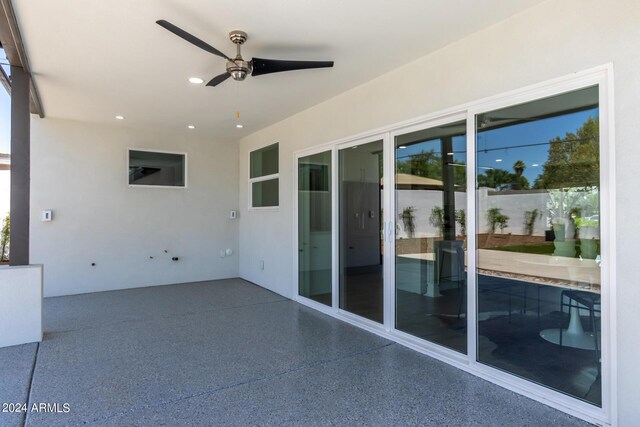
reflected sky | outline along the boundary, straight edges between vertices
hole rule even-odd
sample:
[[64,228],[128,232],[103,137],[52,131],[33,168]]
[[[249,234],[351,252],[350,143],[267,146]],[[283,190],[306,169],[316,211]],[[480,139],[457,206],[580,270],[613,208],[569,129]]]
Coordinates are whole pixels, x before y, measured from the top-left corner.
[[[557,137],[564,138],[567,133],[576,132],[591,116],[596,118],[600,115],[597,107],[587,110],[520,124],[477,132],[477,160],[478,174],[489,168],[504,169],[513,174],[513,166],[516,161],[521,160],[527,165],[523,173],[532,186],[543,170],[543,166],[548,157],[549,141]],[[432,147],[439,156],[439,140],[435,139],[409,145],[404,148],[396,148],[396,160],[404,161],[417,154],[430,151]],[[466,164],[466,135],[453,137],[454,163],[459,164]]]
[[[523,174],[533,186],[535,179],[543,172],[543,166],[547,159],[549,146],[548,142],[556,137],[564,138],[567,132],[575,132],[591,117],[598,117],[598,108],[592,109],[516,125],[479,132],[477,136],[477,161],[478,173],[483,173],[482,169],[489,168],[504,169],[513,173],[513,164],[520,159],[527,164]],[[520,147],[521,145],[540,144],[534,146]]]

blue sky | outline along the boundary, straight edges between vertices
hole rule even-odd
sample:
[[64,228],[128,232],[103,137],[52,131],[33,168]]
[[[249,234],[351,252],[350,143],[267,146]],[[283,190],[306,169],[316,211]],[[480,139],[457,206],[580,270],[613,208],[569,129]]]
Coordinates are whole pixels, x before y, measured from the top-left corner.
[[[477,165],[480,174],[487,168],[499,168],[513,172],[513,164],[518,160],[522,160],[527,166],[523,174],[529,181],[531,186],[542,171],[542,167],[548,156],[548,141],[558,136],[563,137],[569,132],[576,132],[589,117],[598,117],[598,108],[593,109],[498,129],[478,133],[477,140]],[[404,149],[396,149],[396,155],[403,160],[409,156],[433,149],[439,155],[440,145],[438,140],[434,140],[428,143],[422,143],[411,145]],[[466,164],[466,136],[453,137],[454,162]],[[529,144],[542,144],[534,147],[516,147]]]
[[[504,169],[513,172],[512,166],[518,160],[522,160],[527,166],[523,174],[532,184],[543,169],[542,167],[548,156],[548,144],[531,147],[513,148],[521,145],[545,143],[557,136],[564,137],[567,132],[576,132],[589,117],[598,117],[598,108],[593,109],[513,126],[496,129],[479,133],[477,139],[477,168],[488,167]],[[485,152],[484,149],[493,150]]]

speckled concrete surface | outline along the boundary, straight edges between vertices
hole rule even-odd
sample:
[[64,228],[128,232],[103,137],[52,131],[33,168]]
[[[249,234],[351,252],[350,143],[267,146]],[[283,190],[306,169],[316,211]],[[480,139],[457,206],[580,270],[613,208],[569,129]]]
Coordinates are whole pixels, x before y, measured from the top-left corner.
[[[4,348],[0,348],[0,404],[21,403],[27,402],[30,380],[38,343],[27,344],[14,346]],[[0,426],[23,426],[24,412],[6,412],[2,409],[8,410],[12,408],[0,408]]]
[[159,286],[118,291],[94,293],[63,297],[46,298],[44,316],[45,328],[47,332],[64,332],[97,327],[129,321],[137,321],[174,314],[181,315],[191,313],[287,300],[281,296],[242,280],[238,279],[212,281],[166,286]]
[[[557,426],[585,424],[576,419],[381,338],[324,315],[239,279],[53,298],[45,300],[45,340],[40,344],[31,389],[31,402],[70,403],[69,413],[28,413],[26,426],[88,425],[430,425],[462,425]],[[28,388],[28,382],[16,374],[14,382]],[[0,359],[11,356],[0,351]]]
[[297,369],[257,381],[157,406],[138,408],[135,412],[91,421],[93,425],[120,426],[134,419],[136,425],[156,426],[164,423],[171,425],[266,425],[307,426],[311,425],[446,426],[570,426],[581,425],[575,419],[499,387],[490,386],[474,377],[408,349],[394,344],[366,352]]

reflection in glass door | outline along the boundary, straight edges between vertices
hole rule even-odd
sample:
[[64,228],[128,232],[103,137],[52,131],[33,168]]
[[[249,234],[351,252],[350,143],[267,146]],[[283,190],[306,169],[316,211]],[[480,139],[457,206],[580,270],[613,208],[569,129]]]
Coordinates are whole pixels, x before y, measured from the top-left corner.
[[599,105],[597,86],[488,112],[476,116],[476,147],[477,221],[476,250],[478,361],[594,404],[601,406],[601,340],[600,205]]
[[466,250],[466,120],[453,123],[400,135],[395,138],[395,200],[397,225],[395,247],[396,329],[466,354],[467,345],[465,248]]
[[298,159],[298,251],[299,295],[306,297],[326,305],[332,306],[332,204],[331,181],[331,150]]
[[339,206],[340,228],[339,236],[340,308],[379,323],[383,323],[383,266],[382,213],[383,145],[381,140],[339,150]]

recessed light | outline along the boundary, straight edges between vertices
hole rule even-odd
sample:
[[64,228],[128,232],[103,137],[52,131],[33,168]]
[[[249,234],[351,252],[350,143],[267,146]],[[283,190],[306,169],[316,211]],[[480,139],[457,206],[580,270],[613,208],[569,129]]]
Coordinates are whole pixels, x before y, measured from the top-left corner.
[[494,161],[498,162],[502,162],[504,160],[500,159],[497,159]]
[[114,117],[118,120],[124,120],[125,117],[121,115],[117,115]]
[[236,124],[236,128],[243,128],[243,125],[241,124]]
[[187,127],[190,129],[195,129],[195,126],[193,125],[188,125]]
[[405,149],[408,147],[404,146],[400,146],[397,148],[401,149]]
[[191,77],[187,80],[191,83],[196,84],[201,84],[205,81],[204,80],[198,77]]

